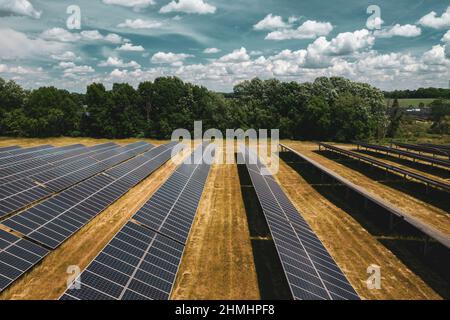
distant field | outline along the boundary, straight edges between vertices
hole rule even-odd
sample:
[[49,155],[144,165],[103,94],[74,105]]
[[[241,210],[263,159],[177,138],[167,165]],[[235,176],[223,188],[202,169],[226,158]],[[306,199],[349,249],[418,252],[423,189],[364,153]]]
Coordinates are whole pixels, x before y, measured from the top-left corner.
[[[401,107],[411,107],[409,106],[417,107],[422,103],[426,106],[427,106],[435,100],[437,99],[429,98],[431,99],[427,99],[421,98],[423,99],[398,99],[399,103]],[[387,101],[391,104],[393,100],[394,99],[387,99]]]
[[[426,106],[427,106],[436,99],[398,99],[399,103],[401,107],[411,107],[409,106],[417,107],[422,103]],[[392,103],[393,99],[387,99],[388,102]]]

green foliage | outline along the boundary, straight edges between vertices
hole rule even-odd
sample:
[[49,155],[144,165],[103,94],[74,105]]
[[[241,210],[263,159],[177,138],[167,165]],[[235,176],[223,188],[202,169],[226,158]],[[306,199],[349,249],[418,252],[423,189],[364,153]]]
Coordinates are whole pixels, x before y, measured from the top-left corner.
[[266,129],[279,128],[281,138],[329,140],[349,141],[355,139],[376,138],[385,134],[389,121],[383,93],[370,85],[355,82],[342,78],[318,78],[312,83],[282,82],[275,79],[267,80],[255,79],[243,82],[235,86],[233,93],[223,94],[212,92],[203,87],[184,82],[176,77],[163,77],[152,81],[142,82],[136,89],[127,84],[114,84],[111,90],[107,90],[102,83],[94,83],[88,86],[85,94],[76,94],[54,88],[42,88],[29,92],[23,90],[13,82],[0,81],[0,133],[6,135],[38,137],[64,135],[114,138],[137,137],[169,138],[175,129],[182,127],[192,131],[194,121],[203,120],[203,130],[211,128],[226,129]]
[[397,135],[401,125],[402,119],[404,115],[404,113],[400,106],[398,99],[395,99],[389,111],[389,125],[387,131],[387,136],[391,138],[395,138]]
[[431,133],[444,134],[450,134],[450,102],[445,101],[441,100],[435,100],[431,105],[431,115],[433,123],[430,129]]
[[386,98],[397,99],[450,99],[450,89],[438,88],[420,88],[416,90],[397,90],[390,92],[385,92]]

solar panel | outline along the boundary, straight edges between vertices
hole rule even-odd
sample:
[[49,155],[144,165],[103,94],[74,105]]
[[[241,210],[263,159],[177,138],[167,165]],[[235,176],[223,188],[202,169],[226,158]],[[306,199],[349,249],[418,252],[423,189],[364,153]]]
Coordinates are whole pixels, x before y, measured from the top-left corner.
[[0,157],[3,157],[11,154],[10,151],[22,149],[18,146],[9,146],[7,147],[1,147],[0,150]]
[[125,147],[119,148],[119,152],[115,150],[104,152],[111,155],[110,157],[100,161],[92,158],[93,157],[86,158],[57,167],[48,171],[39,173],[25,179],[8,184],[2,186],[0,190],[0,218],[16,211],[36,201],[74,185],[109,168],[133,157],[152,148],[149,144],[136,143]]
[[0,160],[0,167],[4,167],[14,163],[17,163],[18,161],[22,161],[36,157],[42,156],[42,155],[55,149],[57,149],[56,148],[50,145],[42,145],[44,146],[32,147],[34,148],[21,149],[10,151],[10,155],[9,156],[1,157]]
[[20,238],[12,234],[0,229],[0,292],[2,291],[48,254],[48,250],[45,249],[29,241]]
[[398,149],[372,144],[360,142],[355,143],[359,146],[379,152],[382,151],[388,154],[393,154],[402,155],[415,160],[421,160],[429,163],[432,165],[436,164],[441,166],[450,167],[450,161],[429,156],[427,156],[411,152]]
[[[46,156],[32,159],[23,162],[19,162],[0,169],[0,185],[9,182],[15,181],[21,178],[30,176],[48,170],[64,163],[63,160],[67,160],[68,162],[76,160],[76,156],[82,155],[94,152],[96,151],[86,147],[81,146],[68,150],[63,150],[58,152],[50,153]],[[112,148],[107,146],[106,146],[102,148]]]
[[153,231],[129,221],[80,276],[81,284],[81,289],[68,289],[61,299],[94,300],[134,300],[138,299],[167,300],[170,294],[172,285],[174,281],[183,252],[184,246]]
[[[123,227],[80,276],[81,289],[68,289],[60,299],[64,300],[165,300],[169,299],[184,249],[184,245],[200,199],[202,188],[200,184],[205,181],[209,170],[209,164],[182,164],[133,218],[146,224],[141,225],[130,221]],[[149,212],[149,204],[157,205],[155,199],[166,201],[164,211],[159,209],[158,213],[163,213],[165,219],[158,219],[159,225],[146,223]],[[177,219],[181,219],[184,228],[179,230],[179,237],[168,230],[176,224]],[[211,151],[212,145],[205,151]]]
[[[210,164],[181,164],[171,176],[158,190],[153,196],[133,217],[133,219],[154,230],[183,244],[185,244],[188,237],[203,190],[210,168]],[[214,148],[213,144],[207,148]]]
[[261,171],[265,166],[259,160],[255,161],[256,155],[245,147],[241,148],[249,174],[267,222],[294,299],[305,300],[354,300],[359,298],[356,292],[317,236],[292,203],[271,175],[261,175]]
[[450,191],[450,184],[447,183],[441,180],[434,179],[430,177],[426,176],[392,165],[386,163],[382,161],[377,160],[373,158],[362,155],[361,154],[324,143],[319,143],[319,148],[323,148],[351,158],[360,160],[370,164],[371,165],[376,167],[380,167],[388,171],[398,174],[402,176],[406,179],[408,177],[432,187],[438,188],[448,192]]
[[103,174],[97,175],[49,199],[44,201],[33,207],[4,221],[3,224],[46,246],[54,249],[71,236],[98,214],[118,199],[132,187],[144,179],[171,157],[171,150],[164,146],[155,148],[140,156],[118,166],[118,168],[132,166],[121,176],[111,176],[110,171],[116,173],[116,168],[107,171]]
[[54,148],[54,146],[50,145],[42,145],[38,146],[25,148],[20,148],[13,150],[7,151],[12,155],[16,155],[34,152],[37,151]]

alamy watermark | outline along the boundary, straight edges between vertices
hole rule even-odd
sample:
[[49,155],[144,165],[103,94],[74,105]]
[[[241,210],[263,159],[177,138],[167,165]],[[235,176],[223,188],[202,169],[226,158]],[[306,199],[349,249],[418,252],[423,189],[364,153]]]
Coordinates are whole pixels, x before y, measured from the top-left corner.
[[[261,168],[261,174],[266,175],[272,175],[278,173],[279,167],[279,159],[277,155],[279,142],[279,129],[258,129],[260,130],[250,129],[245,131],[242,129],[225,129],[225,137],[220,129],[209,129],[203,132],[203,126],[202,121],[195,121],[194,126],[193,137],[188,129],[178,129],[173,132],[171,140],[175,142],[184,142],[172,150],[172,160],[182,150],[188,149],[188,152],[201,150],[192,157],[188,157],[184,163],[194,162],[196,164],[200,163],[213,164],[245,164],[246,162],[250,164],[258,164],[258,160],[264,163],[265,167]],[[203,142],[208,141],[214,142],[218,150],[224,150],[224,156],[215,156],[209,153],[205,154],[201,147],[191,147],[191,141]],[[235,153],[240,153],[248,157],[235,157]]]

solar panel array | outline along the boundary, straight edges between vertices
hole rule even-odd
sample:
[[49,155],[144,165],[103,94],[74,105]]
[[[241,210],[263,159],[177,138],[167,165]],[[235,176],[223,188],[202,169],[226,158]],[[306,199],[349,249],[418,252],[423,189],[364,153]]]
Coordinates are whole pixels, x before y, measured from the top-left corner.
[[[177,169],[168,180],[140,210],[134,215],[133,219],[154,230],[183,244],[185,244],[189,234],[190,230],[205,183],[210,169],[210,165],[205,163],[199,164],[184,164],[178,167]],[[215,147],[211,144],[205,152],[210,152],[209,149]]]
[[440,155],[448,157],[450,156],[450,151],[445,151],[431,146],[419,145],[396,142],[394,142],[391,144],[397,147],[405,149],[409,151],[410,150],[421,152],[423,152],[435,155]]
[[8,166],[4,168],[0,168],[0,185],[19,180],[25,177],[29,177],[39,173],[43,173],[56,167],[62,165],[84,158],[88,157],[103,150],[104,151],[118,146],[114,144],[108,143],[106,144],[99,145],[92,147],[82,147],[49,155],[42,159],[32,159],[28,161]]
[[[210,168],[209,164],[182,164],[140,210],[132,218],[143,225],[130,221],[123,227],[79,277],[81,289],[68,289],[61,299],[68,300],[163,300],[169,299],[183,253],[186,242]],[[204,152],[214,153],[214,146],[210,144]],[[204,143],[202,147],[208,146]]]
[[77,161],[68,163],[17,181],[8,184],[4,184],[0,190],[0,218],[12,213],[48,196],[65,189],[133,157],[152,148],[153,146],[144,142],[140,142],[119,148],[114,148],[111,150],[100,152],[100,156],[106,158],[98,160],[91,157],[83,158]]
[[0,150],[0,157],[2,157],[6,156],[11,155],[11,151],[16,150],[22,149],[18,146],[8,146],[6,147],[1,147]]
[[9,162],[0,165],[0,169],[8,168],[15,165],[33,162],[40,162],[38,161],[44,162],[46,159],[56,155],[60,155],[70,151],[75,151],[80,150],[87,147],[81,144],[75,144],[61,147],[55,147],[34,152],[23,155],[17,155],[3,159]]
[[68,289],[61,299],[86,300],[167,300],[169,296],[183,252],[184,246],[145,227],[136,224],[132,222],[128,222],[80,276],[81,289]]
[[450,151],[450,144],[439,145],[437,144],[431,144],[428,143],[424,144],[419,144],[421,145],[430,147],[445,151]]
[[0,229],[0,292],[2,291],[23,274],[48,254],[48,250],[45,249],[29,241],[20,238],[12,234]]
[[[149,175],[169,159],[173,149],[179,143],[170,143],[150,150],[130,160],[91,178],[11,218],[4,221],[4,226],[22,233],[27,238],[54,249],[65,240],[76,232],[91,219],[116,200],[137,183]],[[8,286],[38,262],[48,253],[47,249],[31,242],[17,237],[0,229],[0,285],[0,292]],[[12,255],[16,254],[19,259],[12,258],[8,248],[13,246],[16,241]],[[19,252],[22,247],[35,255],[26,255]],[[129,146],[127,150],[134,150]],[[7,241],[10,245],[4,245]],[[35,257],[36,253],[40,258]],[[3,253],[3,248],[7,253]]]
[[356,142],[357,145],[365,148],[373,150],[377,152],[385,152],[388,154],[393,154],[402,155],[410,158],[427,162],[433,165],[439,165],[450,168],[450,161],[429,156],[423,155],[408,151],[378,145],[360,142]]
[[14,150],[9,152],[11,154],[0,158],[0,167],[4,167],[11,164],[17,163],[18,161],[22,161],[33,158],[38,157],[48,152],[54,151],[56,148],[50,145],[39,146],[30,148]]
[[303,300],[355,300],[359,298],[354,289],[314,232],[300,214],[272,176],[261,174],[261,170],[265,168],[254,153],[245,147],[241,145],[241,161],[244,160],[271,233],[277,251],[294,299]]
[[415,180],[423,183],[429,186],[441,189],[445,191],[450,192],[450,184],[447,183],[441,180],[434,179],[396,166],[391,165],[382,161],[369,157],[360,154],[356,152],[351,151],[328,144],[324,143],[319,143],[319,148],[325,148],[325,149],[345,156],[351,158],[363,161],[373,166],[379,167],[391,172],[398,174],[404,177],[409,177]]
[[93,218],[118,199],[131,188],[152,173],[170,158],[173,145],[157,147],[135,158],[116,167],[106,171],[72,187],[4,221],[4,225],[50,248],[54,249],[75,233]]

